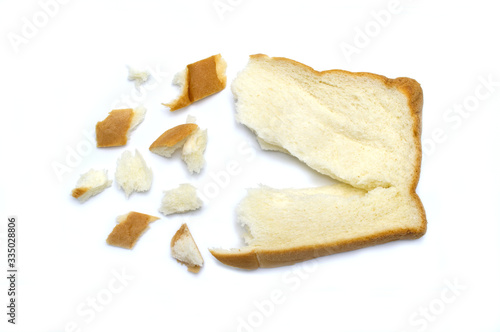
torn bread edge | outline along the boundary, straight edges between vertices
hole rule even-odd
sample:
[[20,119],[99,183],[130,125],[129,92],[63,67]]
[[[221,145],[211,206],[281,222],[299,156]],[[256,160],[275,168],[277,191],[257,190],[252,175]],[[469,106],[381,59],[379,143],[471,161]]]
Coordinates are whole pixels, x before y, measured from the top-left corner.
[[198,273],[203,265],[204,261],[201,254],[187,225],[184,223],[180,228],[174,235],[171,241],[171,253],[172,257],[176,259],[180,263],[187,266],[189,272]]

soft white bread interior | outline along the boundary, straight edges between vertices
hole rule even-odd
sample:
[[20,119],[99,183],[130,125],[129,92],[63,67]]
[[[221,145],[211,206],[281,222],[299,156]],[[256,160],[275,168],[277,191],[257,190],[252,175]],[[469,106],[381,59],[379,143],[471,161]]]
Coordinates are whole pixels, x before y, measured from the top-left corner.
[[343,182],[365,189],[412,184],[420,161],[418,145],[414,138],[416,112],[411,113],[409,105],[417,106],[417,99],[422,96],[418,83],[408,78],[400,78],[393,80],[377,75],[365,73],[352,73],[338,70],[319,73],[306,66],[284,59],[255,56],[233,82],[232,89],[237,101],[237,120],[254,130],[260,141],[287,151],[317,171]]
[[421,202],[415,192],[420,173],[421,151],[420,139],[423,98],[421,87],[415,80],[407,78],[389,79],[383,76],[367,73],[354,73],[338,70],[318,72],[300,63],[284,58],[271,58],[264,55],[253,55],[246,67],[233,82],[232,88],[236,101],[237,120],[247,126],[255,133],[262,148],[291,154],[315,170],[343,183],[320,188],[277,190],[265,187],[251,190],[238,209],[238,218],[248,232],[245,238],[248,247],[238,250],[212,249],[212,254],[223,263],[242,268],[270,267],[291,264],[316,257],[400,239],[418,238],[426,232],[426,218]]
[[184,144],[182,152],[182,159],[186,164],[190,173],[199,173],[203,167],[205,163],[204,152],[206,148],[207,142],[207,130],[198,128],[192,135],[190,135]]
[[88,200],[89,198],[98,194],[105,190],[107,188],[111,186],[112,180],[108,179],[106,170],[98,170],[90,169],[89,171],[81,175],[75,187],[72,191],[72,196],[78,199],[82,203]]
[[136,150],[134,155],[129,151],[124,151],[118,160],[115,175],[116,182],[124,191],[128,198],[132,192],[142,192],[147,191],[151,188],[152,180],[152,170],[147,165],[141,154]]
[[183,224],[180,229],[176,232],[171,241],[171,254],[175,259],[184,264],[188,267],[188,271],[195,273],[198,273],[203,265],[204,261],[200,252],[186,224]]
[[175,75],[173,81],[174,84],[180,86],[181,92],[177,99],[167,104],[162,104],[168,107],[173,111],[187,106],[194,102],[225,89],[227,77],[225,73],[227,65],[222,56],[218,54],[188,65],[185,69]]
[[193,210],[199,209],[202,205],[202,201],[197,195],[196,189],[193,185],[189,184],[182,184],[178,187],[164,192],[164,194],[159,211],[165,215],[169,215],[175,213],[181,213]]
[[[190,173],[199,173],[203,167],[205,163],[204,152],[206,148],[207,142],[207,130],[198,127],[191,135],[189,135],[184,143],[182,153],[182,159],[186,164]],[[186,123],[196,123],[196,118],[192,116],[188,116]]]
[[190,173],[199,173],[205,164],[204,152],[207,144],[207,130],[199,128],[196,122],[195,116],[187,115],[186,124],[182,124],[174,127],[166,131],[152,143],[149,149],[153,153],[169,158],[178,149],[182,147],[182,152],[181,159],[185,162]]
[[108,114],[107,118],[101,121],[96,124],[96,139],[97,147],[105,147],[122,146],[126,144],[132,131],[144,120],[146,110],[142,105],[135,108],[113,110]]

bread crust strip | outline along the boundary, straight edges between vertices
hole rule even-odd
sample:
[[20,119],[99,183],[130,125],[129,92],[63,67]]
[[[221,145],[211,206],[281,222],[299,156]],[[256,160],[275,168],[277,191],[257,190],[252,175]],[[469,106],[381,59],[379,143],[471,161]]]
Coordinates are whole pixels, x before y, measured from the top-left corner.
[[183,72],[181,72],[176,84],[181,85],[181,93],[178,98],[171,102],[162,105],[169,107],[171,112],[185,107],[199,100],[223,90],[226,86],[226,77],[225,73],[226,65],[220,54],[218,54],[188,65]]

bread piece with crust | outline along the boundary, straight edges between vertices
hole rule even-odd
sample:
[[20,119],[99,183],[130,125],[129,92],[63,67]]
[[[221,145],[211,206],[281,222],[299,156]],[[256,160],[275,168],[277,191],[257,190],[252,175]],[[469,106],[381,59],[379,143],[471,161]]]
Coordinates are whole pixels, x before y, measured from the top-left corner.
[[178,149],[182,147],[182,153],[181,158],[186,164],[190,173],[199,173],[205,164],[204,152],[207,144],[207,130],[199,128],[196,123],[196,118],[189,115],[186,120],[186,124],[181,124],[166,131],[152,143],[149,149],[153,153],[169,158]]
[[106,241],[109,245],[120,247],[127,249],[132,249],[140,237],[149,227],[149,223],[159,219],[158,217],[153,216],[132,211],[126,214],[117,217],[117,224],[109,235]]
[[162,105],[169,107],[171,112],[187,106],[201,99],[223,90],[226,85],[226,63],[219,53],[218,54],[188,65],[184,70],[176,74],[174,78],[173,83],[181,87],[181,93],[177,99],[169,103]]
[[203,265],[204,261],[200,252],[189,230],[187,225],[184,223],[178,231],[176,232],[171,241],[171,255],[179,262],[187,266],[189,271],[194,273],[198,273]]
[[126,145],[130,134],[144,119],[146,110],[143,106],[134,108],[113,110],[108,114],[107,118],[101,121],[96,124],[96,137],[97,147],[109,147]]
[[191,123],[186,123],[174,127],[167,130],[154,141],[149,148],[150,151],[154,153],[168,158],[178,149],[183,146],[187,139],[194,131],[198,129],[198,125]]
[[421,87],[415,80],[408,78],[391,79],[370,73],[353,73],[341,70],[317,71],[300,63],[284,58],[273,58],[263,55],[253,55],[244,70],[238,74],[232,85],[232,90],[236,100],[237,119],[255,133],[263,149],[281,151],[294,156],[315,170],[332,178],[332,186],[317,188],[280,190],[264,187],[250,190],[238,207],[238,219],[248,232],[245,236],[247,247],[232,250],[212,249],[211,253],[224,264],[247,269],[287,265],[321,256],[365,247],[400,239],[416,239],[426,232],[426,219],[424,209],[415,191],[419,179],[421,158],[421,115],[423,100]]
[[88,200],[89,198],[98,194],[105,190],[107,188],[111,186],[113,180],[108,180],[107,174],[107,170],[97,170],[91,169],[84,174],[82,174],[77,183],[75,188],[72,191],[72,196],[78,199],[82,203]]

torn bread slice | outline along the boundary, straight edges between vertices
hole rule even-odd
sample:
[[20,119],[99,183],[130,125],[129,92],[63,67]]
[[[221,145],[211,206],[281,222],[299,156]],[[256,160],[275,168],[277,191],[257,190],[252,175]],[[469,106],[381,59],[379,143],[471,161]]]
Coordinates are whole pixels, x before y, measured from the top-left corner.
[[175,75],[173,83],[181,87],[181,93],[177,99],[167,104],[162,104],[170,108],[171,112],[187,106],[201,99],[223,90],[226,85],[226,63],[219,53],[218,54],[188,65],[184,70]]
[[146,111],[145,107],[139,106],[140,107],[133,108],[112,110],[104,120],[97,123],[96,126],[96,137],[97,147],[109,147],[126,145],[130,134],[144,119]]
[[72,191],[72,196],[78,199],[82,203],[88,200],[89,198],[98,194],[105,190],[107,188],[111,186],[113,180],[108,180],[107,174],[107,170],[98,170],[90,169],[89,171],[81,175],[75,187]]
[[[307,66],[285,58],[273,58],[263,55],[253,55],[246,67],[233,82],[232,89],[236,102],[237,119],[255,133],[263,149],[281,151],[294,156],[315,170],[332,178],[332,186],[318,188],[277,190],[265,187],[251,190],[238,207],[238,219],[247,230],[246,247],[234,250],[212,249],[212,255],[227,265],[249,269],[287,265],[317,257],[401,239],[413,239],[422,236],[426,230],[426,219],[424,209],[415,191],[419,179],[421,156],[420,134],[423,99],[421,87],[415,80],[407,78],[392,79],[369,73],[355,73],[339,70],[318,72]],[[333,180],[343,182],[339,187]]]
[[185,212],[199,209],[202,205],[202,201],[197,195],[196,189],[193,185],[189,184],[182,184],[178,187],[164,192],[164,194],[159,211],[165,215],[168,215],[176,213],[181,213]]
[[118,185],[125,193],[128,198],[132,192],[144,192],[150,190],[152,183],[152,170],[147,165],[141,154],[136,150],[134,155],[129,151],[124,151],[118,160],[115,174],[115,178]]
[[420,85],[414,80],[407,78],[389,79],[383,76],[367,73],[354,73],[338,70],[318,72],[302,64],[283,58],[272,58],[262,55],[252,56],[247,66],[233,82],[232,89],[236,100],[237,120],[254,131],[260,142],[266,142],[268,148],[274,146],[285,150],[317,171],[353,186],[366,189],[413,184],[418,177],[420,161],[420,117],[423,99]]
[[422,222],[423,215],[420,202],[411,195],[399,192],[397,188],[378,188],[368,191],[343,184],[316,188],[296,189],[274,189],[266,187],[251,189],[239,205],[237,211],[239,221],[247,232],[244,236],[246,247],[239,250],[210,249],[211,253],[224,264],[249,269],[287,265],[321,256],[365,247],[400,239],[412,239],[420,237],[425,231],[425,226]]
[[168,158],[178,149],[182,147],[187,139],[194,131],[198,129],[198,125],[194,123],[186,123],[174,127],[167,130],[154,141],[149,148],[150,151],[154,153]]
[[186,224],[184,223],[177,232],[176,232],[171,241],[171,255],[179,262],[186,265],[188,267],[188,271],[195,273],[199,272],[204,263],[202,256]]
[[153,216],[132,211],[126,214],[117,217],[117,224],[109,235],[106,241],[109,245],[120,247],[127,249],[132,249],[140,237],[149,227],[149,223],[159,219],[158,217]]

